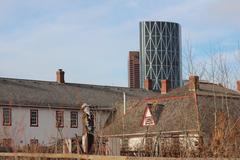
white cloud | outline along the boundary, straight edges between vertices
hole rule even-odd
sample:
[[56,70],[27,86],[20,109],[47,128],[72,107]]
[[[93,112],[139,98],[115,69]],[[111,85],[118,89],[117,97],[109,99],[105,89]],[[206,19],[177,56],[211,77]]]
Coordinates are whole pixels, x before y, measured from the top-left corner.
[[[131,40],[122,35],[123,30],[127,31],[129,24],[127,23],[120,26],[107,27],[102,24],[102,20],[109,14],[107,8],[101,6],[99,7],[93,7],[89,9],[85,9],[78,11],[69,11],[59,15],[50,21],[46,18],[35,24],[30,27],[17,29],[10,37],[0,38],[0,54],[8,54],[8,56],[3,57],[1,65],[3,75],[8,75],[7,72],[12,72],[14,76],[19,77],[54,80],[55,70],[59,67],[63,68],[72,77],[66,80],[85,83],[91,83],[119,85],[126,85],[127,78],[124,80],[127,68],[127,49],[131,47],[130,42]],[[13,60],[15,63],[8,63]]]
[[229,29],[240,29],[240,21],[237,19],[239,19],[240,11],[240,1],[238,0],[213,0],[207,7],[207,15],[208,15],[207,19],[209,23],[217,25],[216,27],[229,27]]
[[[140,1],[136,0],[106,1],[102,1],[98,3],[93,1],[71,1],[73,2],[55,0],[51,1],[43,0],[45,1],[28,1],[24,3],[15,1],[0,1],[0,53],[2,62],[0,64],[0,76],[7,76],[23,78],[54,80],[55,73],[56,68],[64,68],[67,74],[67,80],[76,82],[106,84],[121,85],[127,85],[127,56],[129,50],[139,50],[138,23],[142,20],[161,20],[174,21],[178,22],[182,25],[184,41],[189,34],[194,43],[206,43],[210,40],[221,40],[230,34],[227,30],[231,28],[231,33],[239,28],[230,26],[237,22],[232,21],[240,11],[236,5],[240,2],[232,0],[233,4],[227,8],[221,7],[221,3],[226,6],[227,0],[213,1],[204,0],[196,1],[189,0],[181,1]],[[219,25],[222,19],[217,16],[221,15],[226,25]],[[229,39],[225,39],[225,43],[229,43]]]

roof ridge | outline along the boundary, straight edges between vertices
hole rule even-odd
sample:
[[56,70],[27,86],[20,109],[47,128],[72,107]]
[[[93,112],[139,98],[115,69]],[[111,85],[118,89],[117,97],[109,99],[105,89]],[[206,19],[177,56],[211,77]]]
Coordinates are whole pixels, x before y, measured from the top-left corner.
[[[104,85],[92,84],[80,83],[68,82],[70,83],[66,82],[68,83],[63,83],[67,85],[83,86],[95,87],[98,88],[96,87],[103,88],[109,88],[120,89],[124,89],[136,91],[140,90],[144,91],[144,89],[140,88],[131,88],[122,86],[118,86]],[[55,81],[39,80],[29,79],[13,78],[0,77],[0,80],[6,80],[21,81],[29,81],[33,82],[48,83],[58,84],[59,83]]]
[[17,78],[12,78],[4,77],[0,77],[0,81],[1,79],[4,80],[9,80],[22,81],[31,81],[35,82],[33,81],[38,82],[47,82],[50,83],[48,82],[53,83],[59,83],[54,81],[40,80],[27,79]]

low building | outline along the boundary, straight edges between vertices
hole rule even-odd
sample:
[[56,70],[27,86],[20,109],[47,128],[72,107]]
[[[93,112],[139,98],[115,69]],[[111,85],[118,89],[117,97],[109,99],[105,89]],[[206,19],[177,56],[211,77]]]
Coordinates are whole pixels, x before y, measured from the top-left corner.
[[127,105],[132,99],[142,99],[143,97],[157,95],[153,92],[148,92],[142,89],[132,89],[121,87],[100,86],[94,85],[67,83],[64,80],[64,70],[58,70],[56,76],[57,82],[4,78],[0,78],[0,112],[1,116],[0,121],[1,126],[0,128],[1,146],[10,146],[14,149],[28,145],[32,143],[36,143],[45,146],[52,146],[56,145],[58,141],[63,139],[67,140],[84,134],[84,125],[82,120],[83,114],[81,107],[84,103],[88,104],[94,116],[94,132],[95,136],[101,133],[102,129],[110,115],[115,112],[119,104],[123,104],[123,93],[125,93],[127,101]]
[[[145,89],[135,89],[122,87],[102,86],[82,84],[66,83],[64,80],[64,72],[61,70],[57,70],[57,82],[29,80],[5,78],[0,78],[0,110],[2,117],[0,120],[2,127],[0,127],[0,146],[8,146],[14,150],[36,144],[43,146],[55,147],[57,152],[59,142],[64,143],[62,150],[65,152],[71,152],[75,149],[71,148],[74,138],[79,139],[77,146],[82,146],[82,152],[99,154],[118,155],[163,156],[199,155],[206,152],[216,155],[225,153],[233,155],[232,151],[239,151],[240,145],[240,92],[240,81],[237,86],[238,91],[230,90],[219,84],[215,84],[199,81],[198,76],[190,76],[188,83],[185,86],[170,90],[168,80],[161,80],[161,93],[151,91],[152,87],[150,78],[145,80]],[[92,141],[88,141],[89,136],[93,138]],[[94,146],[92,150],[90,146]]]
[[[114,118],[107,120],[112,122],[105,127],[102,138],[108,143],[110,154],[115,155],[119,155],[160,156],[199,156],[205,153],[215,155],[231,155],[239,153],[240,145],[240,83],[238,83],[238,91],[230,90],[219,84],[215,84],[206,82],[201,82],[197,76],[190,76],[188,82],[185,86],[171,90],[169,90],[167,81],[163,79],[162,84],[161,93],[158,97],[150,98],[135,101],[127,107],[125,115],[120,111],[115,112]],[[149,89],[148,84],[151,84],[150,80],[146,80],[145,87]]]

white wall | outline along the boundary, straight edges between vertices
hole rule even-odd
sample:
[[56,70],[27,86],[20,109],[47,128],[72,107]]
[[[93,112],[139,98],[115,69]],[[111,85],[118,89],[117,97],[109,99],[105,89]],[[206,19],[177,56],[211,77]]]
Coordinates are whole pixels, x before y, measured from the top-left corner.
[[136,151],[142,149],[144,149],[145,141],[146,140],[142,137],[132,137],[134,138],[129,138],[128,141],[128,147],[130,151]]
[[192,134],[184,135],[185,134],[181,135],[180,134],[179,139],[180,145],[185,148],[189,150],[196,150],[200,147],[195,144],[199,144],[199,135],[197,134]]
[[[1,124],[0,131],[0,139],[7,138],[11,138],[13,141],[13,145],[19,145],[21,146],[30,143],[30,139],[32,139],[36,138],[40,144],[49,145],[54,142],[55,138],[60,138],[60,135],[58,130],[56,127],[56,109],[48,109],[30,108],[12,107],[12,125],[10,126],[3,126],[2,110],[3,106],[0,109],[0,126]],[[70,138],[75,137],[75,134],[80,135],[82,135],[82,119],[80,111],[78,111],[78,128],[71,128],[70,125],[70,114],[71,110],[64,110],[64,128],[62,128],[63,138]],[[30,127],[30,109],[38,109],[38,127]]]
[[111,113],[110,111],[95,111],[95,116],[94,114],[95,118],[95,125],[94,123],[95,127],[95,131],[98,135],[102,135],[102,131],[106,122],[108,118]]
[[105,154],[115,156],[120,156],[121,146],[120,141],[122,140],[119,138],[108,138],[107,148],[106,149],[107,153]]

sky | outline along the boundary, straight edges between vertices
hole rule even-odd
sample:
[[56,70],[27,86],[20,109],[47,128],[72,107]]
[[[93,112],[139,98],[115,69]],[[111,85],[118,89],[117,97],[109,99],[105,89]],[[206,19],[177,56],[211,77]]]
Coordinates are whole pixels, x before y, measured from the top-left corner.
[[127,70],[128,52],[131,51],[139,50],[139,22],[152,20],[161,21],[171,21],[180,23],[182,30],[182,44],[183,52],[187,42],[191,41],[195,58],[203,59],[207,57],[206,54],[211,48],[220,47],[222,52],[227,56],[231,57],[236,50],[238,42],[240,39],[240,1],[238,0],[139,0],[47,0],[34,1],[30,0],[18,1],[20,0],[0,0],[0,77],[55,81],[55,73],[57,69],[62,68],[65,72],[65,82],[105,85],[124,86],[128,86],[128,74]]

